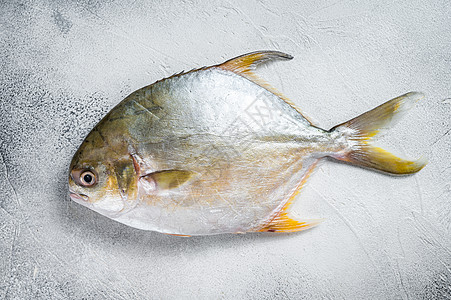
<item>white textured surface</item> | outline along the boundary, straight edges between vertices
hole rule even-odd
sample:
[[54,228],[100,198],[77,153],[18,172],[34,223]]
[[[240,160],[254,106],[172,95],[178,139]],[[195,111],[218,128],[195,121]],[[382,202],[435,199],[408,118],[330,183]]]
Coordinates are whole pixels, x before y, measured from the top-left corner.
[[[82,1],[64,4],[59,1],[19,1],[0,4],[0,119],[0,296],[8,299],[205,298],[311,299],[315,298],[382,299],[451,298],[451,264],[451,181],[451,33],[451,6],[448,1],[282,1],[171,2],[139,1]],[[300,195],[295,208],[301,217],[327,219],[319,227],[300,234],[273,235],[269,234],[228,235],[185,239],[137,230],[117,223],[70,201],[67,195],[67,169],[70,159],[84,137],[101,116],[131,91],[176,72],[221,62],[234,56],[259,49],[276,49],[294,55],[296,59],[261,69],[259,73],[288,96],[321,127],[329,128],[407,91],[416,90],[426,92],[426,97],[383,140],[384,145],[398,154],[413,157],[426,154],[430,164],[416,176],[392,177],[326,160]]]

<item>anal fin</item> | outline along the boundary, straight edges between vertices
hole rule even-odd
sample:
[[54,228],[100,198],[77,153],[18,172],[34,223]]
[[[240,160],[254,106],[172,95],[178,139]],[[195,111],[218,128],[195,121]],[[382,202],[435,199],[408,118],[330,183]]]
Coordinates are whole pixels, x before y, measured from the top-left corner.
[[262,232],[295,232],[305,230],[313,227],[317,225],[323,221],[323,219],[312,219],[298,220],[292,219],[287,213],[283,213],[278,215],[274,220],[263,228],[257,231]]
[[182,237],[191,237],[191,235],[178,234],[168,233],[164,233],[164,234],[173,236]]
[[292,218],[289,213],[290,207],[301,190],[315,169],[318,163],[317,159],[306,171],[302,179],[296,188],[293,193],[286,202],[270,221],[264,225],[261,229],[257,230],[257,232],[295,232],[305,230],[314,227],[320,223],[325,219],[301,219],[297,220]]

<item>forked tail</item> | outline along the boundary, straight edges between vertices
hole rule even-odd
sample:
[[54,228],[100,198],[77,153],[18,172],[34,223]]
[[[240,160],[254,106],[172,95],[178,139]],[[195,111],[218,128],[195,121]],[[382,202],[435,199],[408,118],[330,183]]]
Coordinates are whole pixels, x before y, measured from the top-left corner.
[[410,92],[389,101],[355,118],[334,127],[330,130],[331,134],[336,133],[338,139],[345,137],[345,145],[344,149],[330,156],[337,159],[361,166],[378,170],[394,174],[409,174],[417,172],[423,168],[426,164],[426,160],[421,158],[415,161],[404,160],[388,152],[381,148],[373,146],[371,143],[372,138],[385,129],[389,128],[407,111],[419,100],[425,96],[421,93],[415,92]]

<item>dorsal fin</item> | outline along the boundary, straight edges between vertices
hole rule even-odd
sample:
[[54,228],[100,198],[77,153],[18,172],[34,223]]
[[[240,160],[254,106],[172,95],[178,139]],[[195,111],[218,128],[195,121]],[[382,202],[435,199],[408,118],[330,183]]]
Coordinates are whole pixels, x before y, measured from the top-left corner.
[[264,80],[258,76],[253,72],[259,64],[265,63],[277,60],[289,60],[293,59],[293,56],[282,52],[276,51],[256,51],[236,57],[216,66],[216,67],[233,72],[239,75],[244,77],[253,82],[264,88],[277,96],[286,102],[304,117],[308,121],[312,124],[312,123],[296,106],[293,102],[286,97],[280,92]]
[[241,75],[246,74],[253,71],[259,64],[275,60],[290,60],[294,58],[290,55],[282,52],[276,51],[256,51],[236,57],[225,62],[219,65],[218,67],[234,72]]

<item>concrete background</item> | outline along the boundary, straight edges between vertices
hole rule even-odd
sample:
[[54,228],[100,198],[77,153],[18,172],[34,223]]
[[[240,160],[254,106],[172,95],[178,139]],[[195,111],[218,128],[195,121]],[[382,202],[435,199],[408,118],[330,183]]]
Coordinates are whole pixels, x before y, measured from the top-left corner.
[[[1,1],[0,10],[0,299],[138,299],[142,298],[243,299],[363,299],[451,299],[451,208],[450,204],[451,176],[451,5],[449,1],[186,1]],[[429,159],[429,165],[415,176],[393,177],[326,160],[299,196],[295,209],[300,217],[327,219],[319,227],[303,233],[279,235],[267,234],[228,235],[185,239],[133,229],[112,221],[69,200],[66,185],[68,165],[73,154],[85,136],[107,111],[132,91],[179,71],[217,63],[238,55],[261,49],[276,49],[292,54],[296,59],[262,68],[259,73],[288,96],[320,126],[327,128],[349,119],[394,97],[412,90],[423,91],[427,96],[380,142],[398,155],[415,158],[425,154]]]

